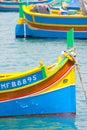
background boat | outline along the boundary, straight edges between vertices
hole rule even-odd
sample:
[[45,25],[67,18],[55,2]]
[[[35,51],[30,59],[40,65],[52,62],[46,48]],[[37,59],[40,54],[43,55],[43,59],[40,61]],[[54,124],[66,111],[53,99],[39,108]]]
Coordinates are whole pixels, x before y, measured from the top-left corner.
[[49,8],[48,4],[46,7],[44,4],[45,8],[45,11],[44,8],[42,5],[40,5],[39,4],[37,8],[39,8],[39,6],[40,6],[39,12],[35,11],[35,6],[36,5],[30,5],[28,6],[23,6],[23,11],[21,10],[22,17],[18,19],[18,22],[15,29],[15,36],[18,37],[40,37],[47,38],[45,37],[58,38],[66,38],[66,33],[69,29],[74,28],[75,32],[75,38],[87,38],[87,15],[83,15],[83,13],[81,11],[77,10],[66,10],[50,9],[52,8],[48,9]]
[[[5,12],[18,12],[19,10],[19,1],[0,1],[0,11]],[[25,2],[27,1],[20,1],[23,2],[25,4],[32,4],[43,3],[47,3],[53,1],[51,0],[28,0],[30,1]]]
[[20,9],[19,8],[18,2],[12,1],[0,1],[0,11],[7,12],[16,12]]

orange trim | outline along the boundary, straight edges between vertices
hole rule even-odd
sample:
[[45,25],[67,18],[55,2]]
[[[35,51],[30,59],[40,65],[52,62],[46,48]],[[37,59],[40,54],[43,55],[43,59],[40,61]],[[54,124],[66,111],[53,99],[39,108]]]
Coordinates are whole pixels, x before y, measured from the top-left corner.
[[9,100],[22,97],[25,96],[33,94],[42,90],[49,87],[50,86],[58,80],[66,73],[67,73],[67,71],[75,64],[73,62],[69,61],[61,68],[61,69],[52,76],[41,82],[37,84],[33,85],[30,87],[24,88],[20,90],[18,90],[11,92],[13,91],[9,92],[4,92],[0,94],[0,101]]
[[70,26],[66,25],[68,26],[65,25],[61,26],[57,24],[56,26],[55,24],[51,25],[53,24],[49,25],[51,24],[47,25],[40,24],[38,23],[39,24],[32,23],[28,21],[26,21],[28,25],[39,29],[50,30],[56,30],[57,31],[58,30],[63,31],[67,31],[71,29],[73,27],[75,31],[81,31],[79,32],[83,31],[87,31],[87,26],[83,26],[85,27],[78,25],[80,26],[76,25],[72,25]]

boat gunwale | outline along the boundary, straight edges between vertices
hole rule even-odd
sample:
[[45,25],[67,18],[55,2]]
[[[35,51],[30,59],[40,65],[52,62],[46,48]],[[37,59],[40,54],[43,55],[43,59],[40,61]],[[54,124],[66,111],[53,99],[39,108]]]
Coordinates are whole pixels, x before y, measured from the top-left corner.
[[[21,90],[21,89],[27,88],[27,87],[30,87],[37,84],[40,83],[48,79],[48,78],[51,78],[56,73],[61,70],[61,69],[68,62],[69,59],[64,57],[63,60],[59,64],[61,64],[61,65],[56,65],[53,67],[54,70],[48,74],[46,77],[38,81],[37,81],[31,84],[29,84],[21,87],[18,87],[18,88],[12,88],[12,89],[1,90],[0,93],[3,93],[3,92],[11,92],[11,91],[14,91],[14,90],[17,91],[17,90]],[[16,78],[19,78],[15,74]],[[12,78],[11,76],[8,80],[10,80],[10,78]],[[72,61],[71,61],[72,62]],[[74,64],[73,64],[74,65]],[[19,76],[20,77],[20,76]],[[12,79],[11,79],[12,80]],[[7,81],[7,80],[6,80]]]
[[[51,75],[50,75],[47,77],[34,83],[26,85],[21,87],[9,89],[3,90],[0,91],[0,94],[11,93],[13,93],[15,90],[15,92],[23,90],[28,89],[34,86],[38,86],[37,85],[45,82],[45,80],[49,80],[49,78],[54,77],[52,76],[57,75],[55,74],[59,72],[57,70],[56,72],[52,74],[51,72]],[[62,76],[62,77],[61,77],[58,79],[56,79],[58,80],[53,83],[54,85],[55,83],[60,81],[62,78],[68,74],[66,73],[68,73],[75,67],[74,63],[67,58],[68,60],[67,59],[63,66],[58,70],[60,71],[65,65],[66,63],[67,65],[67,62],[72,62],[73,63],[68,70],[69,71],[65,71]],[[36,93],[38,93],[37,91]],[[31,93],[30,95],[32,95]],[[72,63],[70,63],[70,64],[71,64]],[[73,84],[72,83],[72,85],[73,85]],[[67,87],[68,87],[68,86],[67,85]],[[41,91],[42,91],[42,90],[41,89]]]
[[[28,5],[23,5],[23,9],[24,13],[25,13],[32,16],[33,17],[37,16],[38,17],[43,17],[47,18],[45,17],[50,18],[50,17],[53,18],[77,18],[75,19],[80,18],[87,18],[87,15],[80,14],[76,15],[75,14],[73,15],[64,15],[54,14],[56,15],[52,14],[39,13],[35,12],[31,11],[31,10],[34,5],[30,4],[32,5],[26,6]],[[54,9],[50,10],[53,11],[54,11]],[[27,9],[28,7],[28,11]],[[30,7],[30,8],[29,9],[29,7]],[[58,10],[57,9],[57,11],[58,11]]]

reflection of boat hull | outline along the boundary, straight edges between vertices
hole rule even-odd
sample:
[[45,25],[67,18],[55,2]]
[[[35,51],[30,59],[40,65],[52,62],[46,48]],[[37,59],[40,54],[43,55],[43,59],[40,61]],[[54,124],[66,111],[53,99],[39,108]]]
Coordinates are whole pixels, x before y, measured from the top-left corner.
[[53,13],[49,14],[45,14],[32,12],[31,10],[33,6],[31,6],[33,5],[29,6],[28,11],[25,5],[24,9],[23,7],[24,11],[27,31],[26,35],[29,36],[36,37],[34,36],[43,37],[51,37],[64,38],[66,37],[66,33],[69,29],[74,28],[75,34],[75,38],[87,38],[87,18],[86,14],[85,16],[81,14],[73,15],[58,15],[59,10],[54,10],[50,11]]
[[0,117],[16,116],[21,115],[19,116],[26,115],[47,115],[66,114],[75,114],[76,112],[76,92],[75,88],[76,84],[75,69],[75,65],[73,57],[69,54],[74,50],[69,50],[65,52],[60,56],[59,55],[58,60],[56,63],[49,66],[44,65],[42,61],[41,61],[39,66],[36,68],[25,72],[21,72],[5,74],[0,74]]

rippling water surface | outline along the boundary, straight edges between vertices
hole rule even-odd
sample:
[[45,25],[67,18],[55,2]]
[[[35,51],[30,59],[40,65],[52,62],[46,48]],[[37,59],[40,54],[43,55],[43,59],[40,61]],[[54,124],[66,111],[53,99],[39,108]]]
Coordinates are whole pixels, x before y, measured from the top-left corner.
[[[66,50],[66,40],[62,39],[38,39],[34,38],[24,39],[16,39],[15,36],[15,28],[19,14],[17,13],[1,13],[0,11],[0,73],[14,72],[17,71],[25,71],[29,69],[33,68],[39,65],[39,61],[42,60],[47,65],[56,62],[58,55],[64,50]],[[4,118],[0,119],[0,130],[87,130],[87,103],[84,96],[81,83],[79,79],[78,72],[77,75],[77,89],[76,87],[77,95],[77,112],[76,117],[67,118],[61,117],[30,117],[8,118]],[[77,55],[79,63],[81,74],[87,91],[87,40],[75,40]]]

